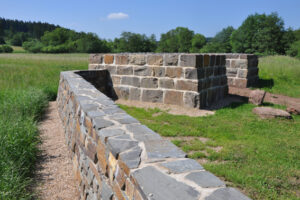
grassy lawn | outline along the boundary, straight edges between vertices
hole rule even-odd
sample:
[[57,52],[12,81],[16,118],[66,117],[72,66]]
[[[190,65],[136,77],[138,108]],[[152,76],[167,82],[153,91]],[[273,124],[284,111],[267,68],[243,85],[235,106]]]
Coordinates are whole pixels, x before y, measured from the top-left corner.
[[[198,117],[176,116],[163,112],[158,109],[151,109],[147,110],[140,108],[121,106],[124,110],[161,135],[166,137],[170,137],[174,144],[182,148],[191,158],[198,159],[206,169],[228,181],[229,185],[240,188],[254,199],[300,199],[300,116],[295,116],[293,121],[276,119],[268,120],[261,120],[251,112],[254,106],[249,104],[237,104],[226,108],[218,110],[214,116]],[[158,116],[154,113],[161,113]]]
[[279,94],[287,95],[288,96],[300,98],[300,59],[288,57],[289,56],[270,56],[266,57],[259,58],[259,76],[261,80],[260,82],[260,86],[263,89],[272,93]]
[[40,141],[38,134],[37,123],[41,116],[47,104],[48,100],[54,100],[56,96],[60,71],[79,69],[87,69],[88,59],[88,54],[50,54],[25,54],[20,53],[16,54],[0,54],[0,199],[31,199],[33,194],[28,188],[32,181],[31,178],[34,172],[35,162],[37,158],[38,150],[37,146]]

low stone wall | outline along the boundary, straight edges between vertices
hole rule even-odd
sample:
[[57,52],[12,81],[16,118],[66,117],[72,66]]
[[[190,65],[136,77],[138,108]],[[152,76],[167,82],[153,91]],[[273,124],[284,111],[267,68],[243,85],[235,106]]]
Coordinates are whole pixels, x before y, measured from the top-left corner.
[[114,95],[107,71],[73,71],[61,73],[57,100],[59,113],[63,123],[67,143],[72,155],[75,176],[78,183],[80,194],[80,199],[129,200],[153,199],[158,200],[176,199],[181,200],[205,199],[210,200],[226,199],[237,200],[250,199],[234,188],[227,188],[224,182],[209,172],[205,171],[203,167],[194,160],[186,158],[186,154],[171,143],[167,141],[119,108],[110,98]]
[[90,60],[89,69],[107,69],[110,73],[116,93],[118,98],[148,102],[154,102],[179,105],[181,106],[202,108],[208,106],[214,102],[223,98],[227,92],[227,85],[225,63],[225,56],[184,54],[103,54],[90,55]]
[[204,108],[225,97],[228,93],[228,86],[243,87],[248,87],[254,85],[258,79],[257,56],[246,54],[180,54],[176,53],[168,54],[156,54],[150,53],[142,54],[94,54],[90,55],[89,63],[89,69],[93,70],[98,69],[107,69],[110,73],[114,88],[118,98],[148,102],[155,102],[169,104],[173,104],[181,106],[199,108]]

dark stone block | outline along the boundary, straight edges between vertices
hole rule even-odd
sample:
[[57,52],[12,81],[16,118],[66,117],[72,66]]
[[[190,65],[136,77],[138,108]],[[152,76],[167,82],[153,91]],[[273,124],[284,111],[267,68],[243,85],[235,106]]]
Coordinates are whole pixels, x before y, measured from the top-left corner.
[[166,54],[164,58],[164,65],[167,66],[177,66],[178,64],[178,60],[179,54],[174,54],[176,55],[172,54]]
[[172,173],[183,173],[195,170],[203,170],[203,168],[197,161],[190,159],[186,159],[184,160],[180,160],[163,163],[159,164],[162,166],[166,168]]
[[103,61],[103,55],[101,54],[90,54],[89,60],[89,64],[101,64]]
[[144,88],[157,88],[158,86],[158,79],[156,78],[142,78],[141,81],[141,87]]
[[198,185],[204,188],[222,187],[226,186],[225,185],[225,183],[218,178],[212,174],[206,171],[202,171],[198,172],[193,172],[189,174],[186,176],[184,177],[194,182]]
[[139,185],[142,189],[146,196],[151,196],[151,199],[160,200],[183,199],[194,200],[198,200],[200,193],[195,190],[191,187],[183,183],[179,182],[167,175],[159,171],[153,167],[145,167],[134,172],[132,175],[136,180]]
[[133,124],[129,125],[126,125],[127,130],[133,134],[134,139],[138,140],[139,141],[154,140],[161,139],[160,135],[156,133],[150,129],[146,126],[139,124]]
[[137,77],[127,76],[123,76],[121,79],[121,84],[124,85],[128,85],[138,87],[140,87],[140,79]]
[[233,188],[221,188],[216,190],[212,193],[212,194],[205,198],[205,200],[252,200],[237,190]]
[[100,130],[100,129],[108,127],[114,125],[114,123],[110,121],[106,120],[101,117],[97,117],[93,119],[93,126],[96,130]]
[[[138,146],[138,142],[136,141],[131,140],[129,136],[127,135],[120,135],[122,136],[110,137],[107,140],[107,144],[108,148],[112,154],[113,156],[117,158],[119,154],[120,153],[135,147]],[[129,137],[126,137],[127,136]]]
[[113,115],[112,118],[113,120],[117,121],[121,124],[129,124],[134,123],[138,123],[140,122],[131,116],[127,114],[116,114],[118,115]]
[[122,153],[120,153],[119,157],[130,169],[137,168],[139,166],[141,159],[140,157],[142,150],[138,145],[130,150]]
[[134,75],[141,76],[151,76],[152,74],[152,68],[147,66],[137,66],[139,67],[135,67],[134,70]]
[[142,101],[149,102],[163,102],[163,91],[159,90],[145,90],[144,88],[142,95]]
[[130,100],[135,100],[139,101],[141,96],[141,89],[137,88],[130,88],[129,97]]
[[115,128],[111,129],[105,128],[106,129],[101,129],[101,130],[97,132],[97,134],[104,145],[105,142],[106,144],[107,138],[117,136],[124,135],[125,133],[125,131],[124,130]]
[[150,159],[173,158],[182,158],[186,157],[186,155],[183,151],[178,148],[172,143],[168,141],[161,138],[160,139],[154,140],[145,140],[144,142],[146,150],[147,157]]

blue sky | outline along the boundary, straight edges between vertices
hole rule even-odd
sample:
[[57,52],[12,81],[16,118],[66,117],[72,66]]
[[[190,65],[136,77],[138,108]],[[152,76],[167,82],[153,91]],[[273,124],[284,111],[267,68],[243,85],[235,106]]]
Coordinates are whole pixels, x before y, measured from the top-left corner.
[[230,25],[236,28],[240,26],[243,21],[248,15],[256,13],[267,13],[276,12],[283,18],[286,27],[291,27],[295,29],[300,28],[300,0],[195,0],[126,0],[47,0],[0,0],[0,17],[30,21],[38,21],[47,22],[55,24],[78,31],[93,32],[97,34],[102,38],[111,39],[119,37],[122,31],[127,31],[149,35],[153,33],[159,38],[161,33],[164,33],[178,26],[186,27],[207,37],[213,36],[223,28]]

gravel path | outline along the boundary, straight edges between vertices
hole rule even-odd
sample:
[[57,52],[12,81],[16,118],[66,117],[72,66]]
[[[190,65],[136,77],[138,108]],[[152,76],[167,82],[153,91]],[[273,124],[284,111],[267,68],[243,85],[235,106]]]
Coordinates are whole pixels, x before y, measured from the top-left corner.
[[40,162],[38,166],[36,178],[37,185],[36,190],[38,193],[40,199],[48,200],[71,200],[78,199],[78,194],[74,177],[73,172],[72,162],[65,141],[63,129],[60,118],[59,118],[56,105],[56,102],[50,102],[49,107],[46,113],[44,118],[39,125],[40,135],[42,139],[42,143],[39,148],[42,150]]

